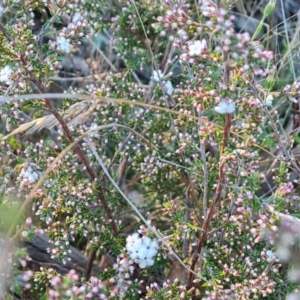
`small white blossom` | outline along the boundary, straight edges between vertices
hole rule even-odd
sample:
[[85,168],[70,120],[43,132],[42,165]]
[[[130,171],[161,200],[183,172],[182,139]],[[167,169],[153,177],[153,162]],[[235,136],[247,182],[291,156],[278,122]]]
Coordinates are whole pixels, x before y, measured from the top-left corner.
[[23,231],[21,234],[23,238],[27,238],[28,236],[28,232],[27,231]]
[[221,102],[214,108],[215,112],[216,112],[220,114],[229,114],[234,112],[235,110],[235,104],[232,102],[227,102],[223,101]]
[[76,12],[73,17],[72,19],[72,23],[74,23],[78,22],[81,18],[81,14],[78,12]]
[[272,94],[269,94],[266,99],[265,102],[266,105],[268,106],[272,106],[272,103],[273,99],[274,99]]
[[201,7],[202,13],[203,15],[208,17],[211,16],[216,13],[216,8],[210,1],[206,0],[199,0],[198,2]]
[[[161,82],[165,90],[168,95],[172,95],[174,89],[173,88],[171,81],[164,81],[163,78],[165,77],[163,73],[159,70],[157,71],[153,71],[153,73],[151,77],[151,80],[154,82],[159,83]],[[167,78],[170,74],[172,73],[168,74],[167,73]]]
[[154,257],[157,253],[158,249],[158,244],[156,240],[153,240],[148,237],[144,237],[140,238],[138,233],[134,233],[134,234],[127,237],[126,242],[126,249],[129,255],[132,260],[136,260],[141,268],[145,268],[148,266],[152,266],[154,263]]
[[268,250],[267,249],[266,254],[268,257],[269,258],[274,258],[275,257],[274,253],[270,250]]
[[10,76],[13,72],[12,68],[8,65],[4,67],[0,72],[0,80],[1,82],[5,82],[7,85],[11,84]]
[[42,175],[38,166],[32,163],[28,163],[30,164],[23,164],[21,171],[18,177],[18,180],[20,180],[20,190],[21,190],[25,187],[32,186],[32,184],[33,184],[38,181],[38,180]]
[[207,44],[205,39],[190,42],[189,46],[188,47],[189,51],[189,55],[192,56],[196,55],[197,56],[201,55],[201,54],[207,50]]
[[57,46],[58,50],[62,51],[68,53],[66,54],[70,53],[70,44],[68,40],[64,37],[58,37],[57,40]]
[[153,73],[151,77],[151,80],[155,82],[160,82],[163,78],[164,77],[163,73],[159,70],[157,71],[153,71]]
[[166,92],[168,95],[172,95],[173,91],[173,87],[171,81],[166,81],[165,84]]

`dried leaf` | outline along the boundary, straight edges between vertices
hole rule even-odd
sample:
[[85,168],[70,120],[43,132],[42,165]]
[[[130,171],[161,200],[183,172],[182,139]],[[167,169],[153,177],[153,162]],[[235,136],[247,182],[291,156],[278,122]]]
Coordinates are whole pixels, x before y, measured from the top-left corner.
[[[87,121],[94,112],[94,107],[90,105],[90,101],[85,100],[74,104],[65,111],[62,116],[67,123],[68,127],[73,127],[83,123]],[[53,115],[49,115],[34,120],[22,125],[3,138],[5,139],[13,135],[26,131],[25,134],[32,134],[40,131],[45,128],[50,129],[59,124],[57,120]]]

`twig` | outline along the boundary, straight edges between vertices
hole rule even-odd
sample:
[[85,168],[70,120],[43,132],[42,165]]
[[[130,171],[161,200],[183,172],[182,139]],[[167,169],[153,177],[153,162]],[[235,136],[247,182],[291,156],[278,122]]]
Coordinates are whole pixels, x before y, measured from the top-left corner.
[[[208,191],[208,170],[206,161],[205,144],[200,141],[200,152],[203,165],[202,167],[203,171],[203,187],[204,185],[203,192],[203,214],[205,217],[207,213]],[[198,123],[199,129],[202,125],[200,112],[198,112],[199,119]]]
[[125,156],[121,162],[119,166],[119,172],[118,172],[119,174],[117,182],[118,186],[121,186],[123,180],[125,175],[127,165],[128,161],[128,155],[125,155]]
[[162,72],[165,73],[169,58],[172,53],[173,43],[172,41],[169,41],[169,44],[168,44],[166,52],[162,61],[160,65],[160,69],[164,71]]
[[[202,249],[207,237],[207,233],[211,219],[216,212],[218,206],[221,200],[222,193],[225,182],[224,168],[225,164],[225,160],[220,157],[219,176],[219,182],[217,186],[214,198],[211,204],[208,212],[205,217],[204,222],[202,228],[202,234],[199,240],[195,251],[192,258],[191,266],[190,268],[194,271],[197,262],[199,257],[199,253],[200,253]],[[231,118],[230,114],[226,114],[225,119],[224,135],[223,140],[223,144],[222,149],[223,147],[222,155],[227,143],[230,132],[231,124]],[[188,290],[192,287],[195,276],[194,273],[190,272],[188,278]]]
[[95,260],[96,255],[96,251],[97,250],[93,249],[90,255],[88,262],[86,273],[86,280],[89,280],[92,270],[94,260]]
[[107,168],[107,170],[111,170],[110,169],[113,165],[119,153],[125,149],[125,147],[128,142],[131,138],[132,137],[132,133],[130,132],[127,136],[124,141],[120,146],[116,152],[110,163]]
[[[187,224],[190,220],[190,208],[191,210],[190,203],[189,194],[190,184],[189,184],[186,190],[185,197],[186,201],[186,205],[185,220],[184,222]],[[184,233],[183,242],[183,258],[185,259],[188,255],[188,250],[189,242],[187,238],[187,233],[188,232]]]

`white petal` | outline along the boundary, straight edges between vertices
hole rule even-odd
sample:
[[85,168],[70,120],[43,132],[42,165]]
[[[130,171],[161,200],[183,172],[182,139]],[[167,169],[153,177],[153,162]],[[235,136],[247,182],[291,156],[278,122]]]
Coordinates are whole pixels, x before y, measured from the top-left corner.
[[297,99],[294,97],[289,97],[289,100],[293,102],[294,103],[298,103]]
[[139,259],[145,259],[147,256],[147,249],[145,248],[141,248],[140,250],[139,248],[137,255]]
[[147,257],[151,258],[155,256],[157,253],[158,252],[156,248],[151,248],[153,247],[149,248],[147,253]]
[[130,252],[129,255],[132,260],[138,259],[139,257],[138,256],[138,252]]
[[166,91],[168,95],[172,95],[173,91],[173,87],[171,81],[167,81],[165,84],[165,86],[167,90],[168,91]]
[[270,250],[267,250],[266,253],[269,258],[271,258],[275,257],[274,253]]
[[140,269],[141,267],[142,269],[147,267],[147,263],[145,259],[140,259],[139,262]]
[[10,78],[9,77],[13,72],[13,71],[10,66],[5,66],[0,72],[0,81],[3,82],[4,82],[9,85],[11,82]]
[[147,247],[151,245],[152,244],[152,240],[148,237],[146,236],[142,239],[143,245],[145,245]]
[[159,70],[157,71],[153,71],[153,76],[152,74],[151,79],[155,82],[160,82],[163,78],[164,77],[162,72]]
[[217,105],[214,109],[217,113],[221,114],[232,113],[235,111],[235,105],[234,103],[230,103],[223,101],[224,102],[220,102],[219,105]]
[[73,17],[72,20],[73,24],[74,23],[78,22],[81,18],[81,14],[78,12],[76,12]]
[[152,242],[151,247],[157,249],[158,249],[158,242],[156,240],[152,240]]
[[207,44],[205,39],[200,40],[202,41],[199,40],[191,42],[188,47],[189,49],[189,55],[192,56],[196,55],[198,56],[202,54],[207,48]]
[[58,50],[68,53],[70,53],[70,44],[68,40],[64,37],[58,37],[57,40],[57,46]]
[[146,261],[147,266],[153,266],[154,264],[154,260],[149,258],[147,258]]

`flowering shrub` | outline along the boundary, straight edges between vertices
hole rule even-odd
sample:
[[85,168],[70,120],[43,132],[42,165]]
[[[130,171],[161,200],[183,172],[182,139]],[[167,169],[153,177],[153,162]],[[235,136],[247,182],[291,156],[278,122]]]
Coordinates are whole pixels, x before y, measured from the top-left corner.
[[[275,80],[276,68],[273,52],[246,33],[236,33],[228,1],[201,1],[197,3],[179,0],[155,1],[71,1],[6,1],[1,12],[0,39],[0,94],[1,116],[3,121],[0,154],[2,164],[0,184],[2,213],[7,212],[10,220],[3,222],[1,232],[6,241],[1,248],[1,261],[9,261],[9,271],[1,262],[1,293],[9,298],[11,293],[23,299],[274,299],[297,297],[297,287],[300,280],[297,260],[298,224],[299,197],[296,193],[300,171],[296,158],[298,143],[298,121],[295,115],[285,132],[276,107],[283,101],[298,113],[299,82],[277,88]],[[86,84],[71,85],[64,93],[49,93],[52,82],[63,67],[71,79],[75,80],[79,61],[85,66],[90,63]],[[29,255],[30,245],[38,235],[46,235],[51,247],[35,247],[47,255],[48,265],[36,255]],[[87,255],[85,267],[74,262],[74,245]],[[97,80],[97,73],[106,64],[106,80]],[[72,66],[63,61],[78,62]],[[37,262],[40,267],[36,270],[32,265]]]

